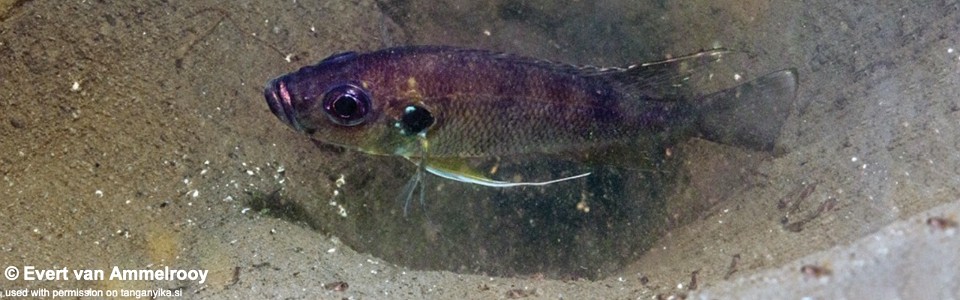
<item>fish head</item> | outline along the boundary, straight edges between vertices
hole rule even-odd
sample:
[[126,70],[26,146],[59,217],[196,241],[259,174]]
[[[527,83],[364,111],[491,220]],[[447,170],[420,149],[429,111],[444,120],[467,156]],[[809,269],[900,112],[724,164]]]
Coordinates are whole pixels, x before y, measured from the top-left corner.
[[390,100],[389,93],[382,86],[379,80],[365,76],[357,62],[358,55],[352,51],[331,56],[314,65],[305,67],[295,72],[283,75],[269,81],[264,90],[264,97],[274,115],[296,131],[305,133],[315,140],[372,154],[409,156],[416,148],[416,137],[406,133],[397,122],[403,118],[403,108],[397,108],[397,101]]

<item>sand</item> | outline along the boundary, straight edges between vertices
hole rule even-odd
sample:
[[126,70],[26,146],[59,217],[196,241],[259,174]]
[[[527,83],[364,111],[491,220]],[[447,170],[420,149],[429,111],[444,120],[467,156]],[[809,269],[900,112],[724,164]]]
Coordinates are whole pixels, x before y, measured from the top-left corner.
[[[158,289],[191,298],[365,298],[369,299],[612,298],[696,297],[707,298],[956,298],[960,293],[957,221],[960,216],[960,158],[957,154],[960,128],[960,10],[954,1],[837,3],[826,1],[577,2],[563,6],[547,1],[433,1],[257,2],[163,1],[120,3],[34,0],[0,2],[0,208],[0,267],[18,269],[17,280],[0,279],[4,296],[23,289],[126,291]],[[505,51],[565,62],[609,66],[655,60],[720,46],[743,52],[736,65],[746,79],[782,68],[798,68],[800,91],[774,156],[695,139],[674,147],[668,173],[601,167],[590,180],[540,188],[497,190],[432,179],[425,207],[415,202],[406,216],[397,195],[415,168],[396,157],[375,157],[313,143],[275,119],[262,99],[262,86],[268,79],[345,50],[363,51],[404,44],[445,44]],[[73,270],[104,270],[107,276],[114,269],[206,269],[206,280],[76,280]],[[68,279],[25,280],[27,265],[37,269],[69,269]],[[569,171],[562,165],[540,171],[554,175]]]

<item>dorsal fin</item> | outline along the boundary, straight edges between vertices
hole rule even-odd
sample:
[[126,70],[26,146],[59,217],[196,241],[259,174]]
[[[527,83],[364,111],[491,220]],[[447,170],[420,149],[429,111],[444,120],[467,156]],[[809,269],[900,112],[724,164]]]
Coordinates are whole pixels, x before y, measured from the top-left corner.
[[[655,62],[633,65],[615,72],[607,72],[598,75],[613,83],[618,84],[622,90],[640,97],[646,100],[663,101],[669,101],[687,98],[701,93],[699,80],[710,80],[712,76],[708,70],[710,65],[719,61],[723,55],[731,52],[724,49],[714,49],[684,56]],[[696,79],[694,75],[699,75],[707,78]]]
[[600,78],[618,86],[624,91],[646,100],[663,101],[671,101],[690,97],[702,94],[702,80],[713,80],[709,67],[720,60],[723,56],[733,52],[721,48],[717,48],[679,57],[659,61],[637,64],[624,67],[601,67],[585,65],[574,65],[506,53],[491,52],[483,50],[458,50],[462,51],[480,51],[479,54],[490,55],[495,58],[507,60],[513,63],[526,64],[579,76]]
[[[533,66],[578,76],[598,78],[619,86],[626,92],[639,98],[656,101],[668,101],[705,94],[699,85],[704,78],[713,79],[709,67],[727,54],[737,53],[726,49],[719,48],[702,51],[697,53],[658,61],[637,64],[624,67],[601,67],[586,65],[576,65],[503,52],[447,46],[424,45],[382,49],[377,52],[394,54],[401,53],[444,53],[456,55],[472,56],[503,61],[508,63]],[[336,59],[339,54],[327,59]]]

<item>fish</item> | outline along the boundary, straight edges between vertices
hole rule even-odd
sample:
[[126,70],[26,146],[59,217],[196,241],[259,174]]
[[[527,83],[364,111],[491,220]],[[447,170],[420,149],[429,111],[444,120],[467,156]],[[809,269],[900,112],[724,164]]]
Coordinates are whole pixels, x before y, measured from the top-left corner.
[[522,155],[562,155],[581,153],[595,154],[618,147],[639,149],[637,157],[602,157],[600,162],[614,164],[628,160],[651,160],[650,150],[694,137],[759,151],[771,152],[796,98],[798,79],[796,69],[779,70],[738,85],[707,94],[689,88],[691,78],[732,51],[724,49],[713,49],[675,58],[621,67],[578,66],[507,53],[447,46],[403,46],[362,53],[349,51],[334,54],[317,63],[269,80],[263,94],[272,113],[285,124],[317,141],[371,154],[403,157],[417,165],[417,172],[404,188],[408,200],[415,186],[422,185],[425,172],[456,181],[493,187],[544,185],[586,177],[589,172],[562,178],[536,182],[517,182],[493,179],[490,174],[471,167],[468,160],[476,158]]

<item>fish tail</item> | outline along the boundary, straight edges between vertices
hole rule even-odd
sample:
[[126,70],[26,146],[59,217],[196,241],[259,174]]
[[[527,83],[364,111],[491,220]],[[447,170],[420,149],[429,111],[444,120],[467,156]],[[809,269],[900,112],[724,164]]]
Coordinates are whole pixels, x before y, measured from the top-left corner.
[[794,68],[774,72],[735,87],[708,95],[693,104],[697,115],[697,123],[700,134],[705,139],[724,144],[749,148],[754,150],[770,152],[774,150],[775,143],[782,127],[793,106],[798,84],[797,72]]

